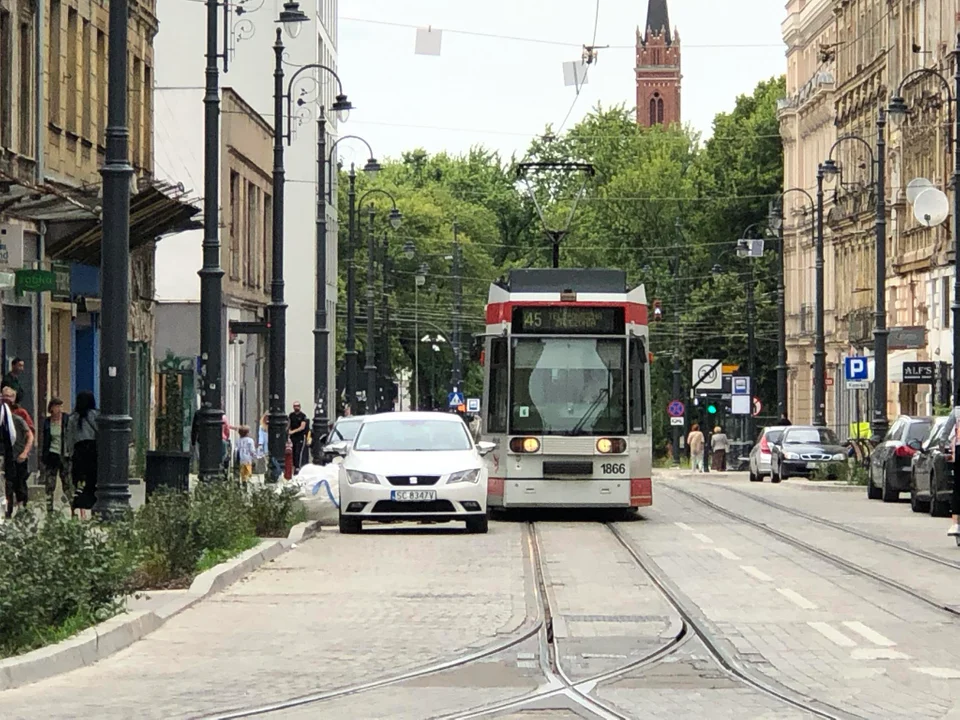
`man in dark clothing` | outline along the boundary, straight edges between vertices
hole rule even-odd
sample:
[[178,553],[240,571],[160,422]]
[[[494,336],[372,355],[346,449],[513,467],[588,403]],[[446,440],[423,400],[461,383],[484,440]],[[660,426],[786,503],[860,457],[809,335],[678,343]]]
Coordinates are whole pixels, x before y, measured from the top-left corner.
[[22,402],[23,396],[23,391],[20,380],[20,376],[24,369],[24,361],[19,358],[14,358],[11,363],[11,367],[10,372],[4,374],[0,382],[0,389],[6,387],[10,387],[14,389],[16,393],[16,403]]
[[6,505],[5,518],[11,518],[15,504],[19,504],[24,510],[27,505],[27,480],[29,475],[27,459],[34,441],[34,433],[21,417],[13,412],[10,406],[13,396],[11,387],[6,393],[7,397],[0,406],[0,445],[4,460],[5,492]]
[[293,412],[288,416],[289,424],[289,433],[292,445],[294,469],[295,473],[299,472],[302,464],[302,456],[308,429],[308,424],[307,417],[301,410],[301,406],[299,402],[293,403]]
[[788,418],[786,414],[782,414],[778,422],[778,426],[792,426],[792,424]]

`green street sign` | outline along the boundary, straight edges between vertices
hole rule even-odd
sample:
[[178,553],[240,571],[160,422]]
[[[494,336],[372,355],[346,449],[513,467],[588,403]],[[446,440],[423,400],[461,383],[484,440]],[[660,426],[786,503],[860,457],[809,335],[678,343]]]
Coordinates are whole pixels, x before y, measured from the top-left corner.
[[17,292],[39,292],[54,291],[58,289],[56,272],[41,270],[26,269],[15,271],[15,287]]
[[56,277],[56,288],[52,291],[51,300],[69,302],[71,297],[70,292],[70,267],[69,263],[54,261],[52,264],[52,270]]

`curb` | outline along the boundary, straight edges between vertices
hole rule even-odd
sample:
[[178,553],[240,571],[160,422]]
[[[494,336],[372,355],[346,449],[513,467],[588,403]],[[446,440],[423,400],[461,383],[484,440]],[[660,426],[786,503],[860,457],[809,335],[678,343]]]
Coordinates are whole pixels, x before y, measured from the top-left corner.
[[[855,485],[830,485],[822,483],[812,483],[794,484],[788,486],[810,491],[819,492],[858,492],[865,495],[865,486]],[[789,479],[785,482],[789,483]]]
[[114,617],[61,642],[15,657],[0,661],[0,691],[23,686],[93,664],[129,646],[162,626],[166,621],[207,597],[221,591],[246,575],[321,531],[317,521],[309,521],[292,526],[287,538],[265,540],[239,556],[197,575],[186,593],[155,610],[133,612]]

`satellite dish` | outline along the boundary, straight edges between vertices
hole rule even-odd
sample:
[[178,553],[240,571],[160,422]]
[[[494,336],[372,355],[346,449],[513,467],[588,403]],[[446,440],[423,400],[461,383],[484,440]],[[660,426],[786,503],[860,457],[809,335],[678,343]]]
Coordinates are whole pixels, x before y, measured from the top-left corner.
[[913,180],[907,185],[906,194],[908,202],[912,204],[915,202],[918,195],[927,189],[934,188],[935,186],[931,181],[921,177]]
[[949,216],[949,204],[947,196],[937,188],[929,188],[918,194],[914,202],[914,214],[917,220],[924,226],[931,227],[941,224]]

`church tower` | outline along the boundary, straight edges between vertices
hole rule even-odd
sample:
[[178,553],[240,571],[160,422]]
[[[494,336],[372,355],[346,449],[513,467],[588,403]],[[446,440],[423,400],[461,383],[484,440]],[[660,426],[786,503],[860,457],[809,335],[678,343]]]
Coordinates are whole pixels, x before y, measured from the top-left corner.
[[637,123],[645,127],[656,125],[668,125],[681,122],[681,56],[680,37],[676,29],[671,29],[668,8],[668,0],[649,0],[644,34],[637,28],[636,39],[636,72]]

